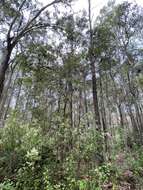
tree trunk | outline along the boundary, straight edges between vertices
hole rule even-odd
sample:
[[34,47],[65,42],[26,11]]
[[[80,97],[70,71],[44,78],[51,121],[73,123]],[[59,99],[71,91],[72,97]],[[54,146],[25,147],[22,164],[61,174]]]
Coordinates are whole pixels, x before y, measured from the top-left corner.
[[11,105],[11,102],[14,95],[14,90],[15,88],[18,75],[18,70],[17,72],[13,82],[9,91],[9,96],[7,98],[6,104],[6,108],[4,110],[2,114],[3,114],[2,117],[3,121],[5,121],[7,117],[10,105]]
[[108,151],[108,146],[107,131],[107,125],[106,114],[104,102],[103,88],[102,81],[102,72],[103,71],[99,70],[100,78],[99,82],[100,80],[100,97],[101,101],[100,99],[101,113],[102,124],[104,135],[104,137],[105,149],[106,154]]
[[84,95],[84,101],[85,111],[87,123],[87,124],[88,129],[90,125],[88,115],[88,103],[87,99],[86,86],[86,77],[84,73],[83,75],[84,87],[83,91]]
[[95,69],[95,59],[93,55],[93,34],[92,27],[91,12],[91,2],[92,1],[88,0],[89,6],[89,24],[90,36],[90,40],[89,55],[89,59],[91,68],[92,80],[92,86],[93,102],[94,111],[95,119],[96,129],[99,130],[101,130],[101,124],[100,120],[99,107],[98,103],[97,88],[96,72]]
[[121,104],[118,104],[117,106],[118,108],[120,120],[120,124],[123,130],[124,128],[124,121],[122,109]]
[[[89,30],[90,36],[89,53],[89,60],[91,69],[92,81],[92,87],[93,103],[94,110],[95,124],[96,129],[97,133],[99,131],[101,135],[102,128],[101,130],[101,125],[99,109],[98,101],[97,88],[97,83],[95,67],[95,56],[93,50],[94,49],[93,44],[93,32],[92,27],[91,10],[91,0],[88,0],[89,10]],[[99,165],[103,163],[104,162],[103,149],[103,141],[102,143],[100,139],[100,142],[97,142],[99,146],[97,148],[97,164]]]
[[2,114],[3,116],[5,104],[8,96],[9,90],[11,84],[13,73],[13,71],[9,74],[7,84],[3,91],[1,98],[0,105],[0,119],[2,119]]
[[4,51],[3,49],[2,56],[2,60],[0,64],[0,102],[1,100],[4,87],[5,78],[7,70],[8,70],[10,57],[11,53],[12,50],[5,49]]

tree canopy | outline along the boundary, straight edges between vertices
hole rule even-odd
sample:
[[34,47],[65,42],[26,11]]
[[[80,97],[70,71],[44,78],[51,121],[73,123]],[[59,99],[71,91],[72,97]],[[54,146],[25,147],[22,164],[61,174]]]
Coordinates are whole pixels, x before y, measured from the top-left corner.
[[73,12],[73,0],[53,0],[44,6],[36,0],[0,0],[0,109],[0,190],[75,190],[128,189],[135,190],[142,189],[143,163],[143,90],[143,13],[143,8],[137,4],[126,1],[119,4],[112,1],[102,8],[97,18],[93,20],[92,16],[93,12],[91,0],[87,0],[88,9],[78,13]]

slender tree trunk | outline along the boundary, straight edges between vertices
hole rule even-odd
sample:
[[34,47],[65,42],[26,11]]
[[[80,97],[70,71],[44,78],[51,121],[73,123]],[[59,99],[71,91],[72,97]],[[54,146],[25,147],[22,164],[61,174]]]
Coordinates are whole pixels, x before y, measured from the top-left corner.
[[[16,98],[15,110],[16,109],[18,109],[20,100],[20,96],[22,87],[22,78],[20,82],[18,85],[18,92]],[[22,73],[22,75],[21,78],[23,75]]]
[[77,126],[79,126],[81,121],[81,117],[82,107],[82,90],[80,88],[79,93],[79,99],[78,112],[78,122]]
[[14,90],[16,85],[17,77],[18,77],[19,71],[17,71],[17,72],[12,85],[10,90],[10,94],[7,99],[7,103],[5,104],[7,104],[5,109],[3,113],[3,116],[2,117],[4,121],[6,120],[8,113],[11,102],[14,94]]
[[3,91],[0,103],[0,119],[1,119],[4,112],[4,107],[8,96],[8,92],[11,84],[13,73],[12,71],[9,75],[8,81],[6,86],[4,90]]
[[87,98],[86,85],[86,75],[83,73],[84,89],[83,88],[84,97],[84,101],[85,111],[87,123],[87,127],[91,126],[90,125],[88,115],[88,105]]
[[124,127],[124,121],[123,114],[121,106],[121,104],[120,104],[118,105],[117,105],[119,113],[120,119],[120,124],[123,129]]
[[0,102],[1,100],[4,87],[5,78],[7,70],[8,70],[10,57],[12,50],[11,49],[7,50],[9,49],[5,49],[4,51],[3,49],[2,56],[2,60],[0,64]]
[[108,152],[108,147],[107,132],[107,128],[106,113],[104,103],[103,89],[102,84],[102,71],[101,70],[99,71],[100,77],[100,96],[101,102],[100,100],[101,104],[100,102],[101,106],[101,116],[103,129],[104,135],[105,148],[105,152]]
[[140,129],[137,124],[133,113],[130,104],[129,106],[129,115],[130,117],[133,130],[133,133],[135,141],[136,142],[140,144],[142,144],[142,138]]
[[92,80],[92,87],[93,101],[94,113],[95,119],[96,129],[100,131],[101,131],[101,124],[100,120],[99,107],[98,102],[97,87],[97,81],[96,77],[95,64],[95,59],[93,53],[93,34],[92,27],[91,12],[91,2],[92,1],[88,0],[89,8],[89,22],[90,36],[90,40],[89,55],[89,59],[91,68]]
[[69,109],[70,123],[72,129],[73,125],[73,88],[71,80],[69,83],[69,97],[70,95],[69,100],[69,105],[70,109]]
[[[101,130],[101,125],[99,109],[98,101],[97,88],[97,83],[95,67],[95,58],[93,50],[94,49],[93,42],[93,32],[92,27],[91,10],[91,0],[88,0],[89,10],[89,28],[90,36],[89,53],[89,58],[91,70],[92,80],[92,87],[93,103],[94,110],[95,124],[96,130],[101,133],[102,129]],[[97,142],[98,143],[97,150],[97,158],[96,160],[99,165],[103,163],[104,162],[103,149],[103,141],[102,143],[100,138],[100,142],[101,143]]]

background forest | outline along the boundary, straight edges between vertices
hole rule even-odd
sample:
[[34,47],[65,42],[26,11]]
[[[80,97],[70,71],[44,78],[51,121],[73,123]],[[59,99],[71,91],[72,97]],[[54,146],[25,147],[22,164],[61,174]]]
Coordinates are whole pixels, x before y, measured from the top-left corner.
[[0,190],[109,190],[143,190],[143,67],[143,8],[133,3],[125,2],[117,4],[112,0],[104,7],[94,21],[91,1],[87,0],[88,4],[88,11],[73,12],[73,0],[54,0],[44,5],[35,0],[0,0]]

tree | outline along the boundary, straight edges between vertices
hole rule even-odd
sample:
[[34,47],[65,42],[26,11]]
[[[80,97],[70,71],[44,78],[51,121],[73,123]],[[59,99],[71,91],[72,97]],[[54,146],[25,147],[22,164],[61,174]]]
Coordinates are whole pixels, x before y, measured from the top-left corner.
[[[93,50],[94,52],[93,35],[92,23],[91,14],[91,0],[88,0],[89,10],[88,8],[89,20],[89,49],[88,56],[91,69],[92,84],[92,88],[93,104],[94,111],[95,125],[96,129],[99,133],[100,135],[102,130],[101,128],[101,124],[99,108],[98,100],[97,83],[96,71],[95,62],[96,58],[95,60],[96,54],[95,56]],[[98,149],[99,158],[97,160],[99,163],[100,165],[103,161],[103,144],[101,143]]]
[[[33,6],[31,1],[24,0],[18,2],[12,1],[11,5],[9,1],[2,1],[1,4],[2,13],[4,17],[4,21],[3,22],[4,24],[8,23],[8,29],[6,29],[6,32],[4,42],[4,47],[1,52],[2,56],[0,67],[0,99],[2,94],[3,90],[6,72],[8,70],[10,62],[11,57],[14,52],[15,47],[16,47],[22,38],[30,34],[31,31],[34,31],[44,27],[49,27],[52,25],[48,22],[42,21],[44,19],[40,18],[40,17],[43,12],[48,8],[54,5],[61,3],[66,3],[62,0],[55,0],[50,3],[39,9],[38,7],[38,9],[34,7]],[[25,12],[28,11],[30,15],[28,20],[25,16]],[[67,5],[68,1],[66,1]],[[7,13],[8,10],[8,15]]]

